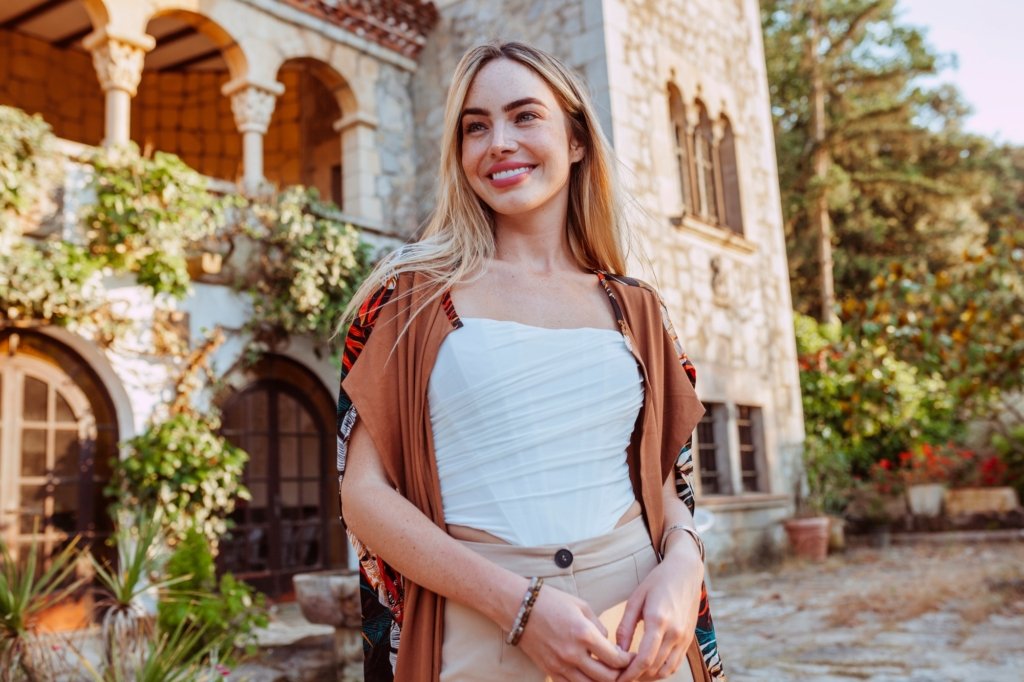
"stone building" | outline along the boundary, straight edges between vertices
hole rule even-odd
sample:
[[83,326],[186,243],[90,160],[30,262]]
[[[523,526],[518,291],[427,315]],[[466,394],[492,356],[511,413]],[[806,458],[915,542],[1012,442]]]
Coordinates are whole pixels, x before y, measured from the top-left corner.
[[[429,211],[445,87],[457,59],[467,47],[485,40],[527,40],[558,55],[586,77],[636,203],[635,222],[645,256],[636,258],[637,274],[658,284],[700,377],[697,389],[709,410],[696,435],[699,470],[698,505],[716,515],[707,536],[712,561],[721,566],[773,555],[782,545],[778,521],[792,512],[792,479],[803,436],[789,290],[757,0],[135,0],[8,0],[0,5],[0,103],[40,114],[53,128],[70,165],[82,165],[90,147],[134,141],[142,148],[174,152],[223,191],[257,192],[264,183],[313,185],[370,238],[390,245],[410,236]],[[99,494],[119,441],[139,433],[158,409],[168,381],[162,365],[56,328],[22,330],[6,325],[0,332],[0,380],[2,387],[0,530],[8,540],[24,540],[31,526],[15,519],[40,516],[48,543],[75,532],[95,532],[105,524]],[[246,479],[255,499],[243,507],[234,570],[273,594],[287,592],[293,573],[346,564],[347,552],[335,512],[333,446],[336,369],[305,339],[295,338],[251,371],[233,369],[246,341],[236,333],[214,359],[233,391],[224,404],[227,432],[252,454]],[[247,305],[222,285],[200,283],[181,306],[191,339],[215,323],[235,331],[244,323]],[[105,296],[126,302],[142,325],[156,312],[132,281],[106,281]],[[63,201],[73,203],[74,191],[65,187]]]

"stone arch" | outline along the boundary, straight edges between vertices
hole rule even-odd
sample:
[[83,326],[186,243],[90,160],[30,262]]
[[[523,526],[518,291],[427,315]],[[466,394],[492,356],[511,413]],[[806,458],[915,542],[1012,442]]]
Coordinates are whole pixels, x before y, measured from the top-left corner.
[[242,147],[232,110],[231,101],[222,94],[224,84],[236,78],[247,76],[249,70],[247,57],[233,35],[217,19],[187,8],[164,3],[143,16],[144,30],[155,39],[155,47],[147,53],[138,92],[132,101],[130,138],[144,149],[154,149],[178,154],[190,167],[208,176],[233,181],[242,174]]
[[318,76],[332,91],[344,116],[374,117],[372,90],[376,75],[376,63],[373,59],[360,54],[348,46],[336,43],[324,37],[297,34],[280,42],[275,47],[275,62],[267,65],[276,73],[289,61],[306,60],[316,66]]
[[246,78],[249,74],[249,61],[240,44],[233,35],[212,17],[196,12],[194,7],[176,7],[171,5],[191,5],[192,3],[177,3],[161,3],[169,6],[158,9],[146,17],[147,26],[154,20],[164,17],[172,17],[181,21],[211,40],[220,51],[228,67],[230,79]]
[[350,89],[346,80],[326,63],[311,57],[296,57],[283,62],[273,78],[284,85],[284,92],[278,97],[271,121],[264,139],[264,155],[265,173],[268,180],[280,186],[299,184],[316,188],[322,198],[344,208],[343,183],[343,169],[354,160],[344,154],[338,124],[350,113],[341,107]]

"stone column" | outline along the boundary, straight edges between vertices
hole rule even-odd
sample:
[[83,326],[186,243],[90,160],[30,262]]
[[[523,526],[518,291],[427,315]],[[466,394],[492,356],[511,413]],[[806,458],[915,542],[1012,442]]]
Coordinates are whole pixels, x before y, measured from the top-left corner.
[[342,186],[343,208],[345,212],[374,222],[383,220],[383,210],[375,182],[380,173],[379,149],[375,137],[378,123],[373,117],[356,112],[352,114],[346,115],[334,122],[333,129],[340,134],[343,173]]
[[135,96],[142,75],[145,54],[155,46],[155,38],[146,34],[130,37],[112,35],[102,28],[83,39],[83,45],[92,53],[94,65],[102,88],[105,93],[105,128],[104,145],[111,148],[125,144],[130,140],[130,113],[131,99]]
[[258,84],[250,81],[232,81],[224,85],[222,93],[230,98],[236,125],[243,138],[243,188],[246,193],[253,194],[257,193],[264,181],[263,154],[263,139],[268,129],[276,103],[276,98],[284,92],[284,86],[279,83]]

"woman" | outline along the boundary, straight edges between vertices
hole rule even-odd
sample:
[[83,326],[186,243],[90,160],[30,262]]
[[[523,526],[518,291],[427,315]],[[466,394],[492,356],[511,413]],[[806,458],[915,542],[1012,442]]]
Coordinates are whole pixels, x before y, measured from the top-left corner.
[[448,95],[436,209],[421,239],[385,259],[355,295],[345,347],[339,413],[339,465],[343,517],[360,556],[367,680],[627,680],[680,679],[723,679],[703,585],[703,548],[693,528],[688,437],[704,410],[692,389],[692,367],[678,348],[655,291],[624,275],[623,230],[610,153],[582,84],[555,58],[521,43],[474,48],[459,63]]

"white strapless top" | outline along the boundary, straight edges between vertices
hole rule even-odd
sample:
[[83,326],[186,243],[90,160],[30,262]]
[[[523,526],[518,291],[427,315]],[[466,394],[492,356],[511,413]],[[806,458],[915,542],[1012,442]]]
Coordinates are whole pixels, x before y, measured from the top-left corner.
[[442,344],[429,381],[429,408],[446,523],[484,530],[512,544],[526,546],[569,543],[610,532],[635,499],[628,473],[626,451],[643,399],[642,379],[636,363],[619,331],[593,328],[551,329],[483,318],[462,318],[463,327],[450,333]]

